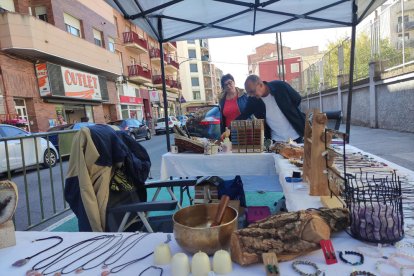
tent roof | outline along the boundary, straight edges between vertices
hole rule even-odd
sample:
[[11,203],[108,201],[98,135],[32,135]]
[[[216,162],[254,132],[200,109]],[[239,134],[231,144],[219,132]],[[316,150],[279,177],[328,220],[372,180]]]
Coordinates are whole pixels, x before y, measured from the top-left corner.
[[[353,2],[357,10],[357,24],[379,6],[387,0],[258,0],[104,0],[109,4],[123,14],[125,18],[131,20],[158,41],[174,41],[194,39],[212,38],[269,33],[314,29],[352,26],[353,20]],[[162,26],[159,26],[160,21]]]

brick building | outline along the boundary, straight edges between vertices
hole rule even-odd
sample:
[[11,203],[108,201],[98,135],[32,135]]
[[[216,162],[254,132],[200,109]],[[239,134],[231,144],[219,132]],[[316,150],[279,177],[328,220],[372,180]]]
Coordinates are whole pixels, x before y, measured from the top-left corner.
[[[127,20],[118,12],[113,9],[116,32],[115,41],[116,53],[122,65],[122,76],[118,79],[117,84],[120,104],[121,118],[135,118],[139,120],[145,119],[149,122],[163,116],[162,87],[161,69],[159,43],[150,37],[141,29]],[[169,114],[174,115],[176,114],[178,95],[180,88],[180,84],[177,79],[178,66],[175,43],[164,43],[164,56]]]
[[102,1],[83,0],[2,0],[0,6],[4,9],[0,15],[0,121],[17,115],[27,120],[31,131],[44,131],[56,123],[56,119],[61,114],[68,123],[79,121],[81,117],[88,116],[91,121],[101,123],[118,118],[118,101],[115,82],[121,72],[120,62],[115,52],[114,39],[116,35],[116,29],[114,24],[113,9]]
[[[301,77],[302,71],[307,68],[310,60],[318,59],[321,57],[318,46],[307,47],[293,50],[289,47],[283,46],[284,65],[283,69],[285,74],[285,81],[291,84],[296,90],[301,91],[303,85]],[[255,54],[248,55],[248,64],[249,74],[255,74],[260,76],[262,80],[269,81],[279,79],[279,64],[277,54],[277,49],[276,44],[270,43],[266,43],[256,48]],[[282,61],[280,67],[282,72]]]

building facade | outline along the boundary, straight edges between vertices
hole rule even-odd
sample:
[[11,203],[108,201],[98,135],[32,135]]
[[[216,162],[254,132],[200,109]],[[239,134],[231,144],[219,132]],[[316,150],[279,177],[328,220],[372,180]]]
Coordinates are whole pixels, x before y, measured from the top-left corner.
[[89,121],[101,123],[117,119],[118,109],[118,100],[116,96],[116,79],[121,73],[121,67],[115,51],[114,40],[116,33],[112,8],[102,2],[90,0],[34,0],[30,1],[20,0],[10,1],[1,1],[3,10],[0,14],[0,112],[0,120],[5,121],[18,116],[28,121],[28,126],[31,131],[44,131],[62,121],[69,123],[78,122],[81,117],[89,117]]
[[178,56],[181,85],[182,85],[182,99],[186,102],[182,104],[183,112],[193,112],[201,107],[217,103],[217,97],[218,91],[216,74],[217,76],[218,73],[221,79],[222,72],[215,66],[211,63],[208,40],[201,39],[199,40],[190,40],[177,42],[178,48]]
[[289,47],[283,46],[283,58],[284,62],[279,64],[277,53],[277,45],[272,43],[266,43],[256,48],[255,53],[247,56],[249,74],[255,74],[261,77],[262,80],[268,81],[282,79],[282,75],[284,72],[284,79],[294,88],[298,91],[302,91],[303,81],[301,78],[301,73],[316,59],[323,57],[319,50],[318,46],[307,47],[293,50]]

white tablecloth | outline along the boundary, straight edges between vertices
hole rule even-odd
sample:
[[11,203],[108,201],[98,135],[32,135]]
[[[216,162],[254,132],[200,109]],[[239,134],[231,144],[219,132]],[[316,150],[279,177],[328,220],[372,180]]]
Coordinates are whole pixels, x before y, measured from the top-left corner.
[[[0,275],[17,275],[22,276],[36,263],[40,260],[66,247],[82,240],[94,237],[102,233],[64,233],[36,232],[16,232],[17,240],[17,246],[0,249]],[[343,276],[349,275],[354,269],[358,269],[366,270],[379,275],[375,270],[376,259],[366,256],[364,265],[355,267],[340,262],[334,265],[326,265],[321,249],[305,256],[297,258],[299,260],[309,260],[316,263],[321,269],[325,271],[326,275]],[[166,234],[160,233],[155,233],[144,239],[132,249],[118,262],[111,267],[118,265],[140,257],[150,252],[160,243],[166,240]],[[24,258],[38,252],[56,242],[55,240],[44,242],[31,243],[32,240],[48,237],[53,235],[58,235],[63,237],[64,241],[60,246],[51,250],[32,259],[24,266],[20,268],[15,268],[10,265],[17,260]],[[357,247],[365,244],[349,237],[343,232],[332,236],[334,250],[356,250]],[[230,275],[244,276],[259,275],[264,275],[264,269],[262,265],[254,265],[246,267],[242,267],[233,263],[233,271]],[[153,257],[151,256],[146,259],[130,266],[115,275],[137,275],[144,269],[153,264]],[[280,264],[281,275],[285,276],[298,275],[291,269],[291,262],[285,262]],[[173,239],[170,244],[172,254],[183,252]],[[83,272],[81,275],[100,275],[102,268],[97,268],[92,270]],[[384,254],[389,255],[397,250],[390,247],[384,249]],[[171,275],[169,265],[164,265],[164,275]],[[158,275],[159,271],[147,271],[146,275]],[[414,248],[403,250],[407,253],[414,254]],[[79,257],[83,252],[79,252],[71,257],[75,258]],[[405,275],[412,275],[413,271],[409,269]],[[396,270],[389,268],[391,273]],[[70,275],[79,275],[72,272]],[[191,262],[191,255],[188,254],[190,258]]]
[[177,177],[213,176],[225,176],[246,175],[276,175],[273,158],[274,154],[270,153],[260,153],[238,154],[228,153],[230,154],[220,154],[210,155],[183,153],[177,154],[167,153],[162,156],[161,169],[161,179],[166,181],[170,176]]

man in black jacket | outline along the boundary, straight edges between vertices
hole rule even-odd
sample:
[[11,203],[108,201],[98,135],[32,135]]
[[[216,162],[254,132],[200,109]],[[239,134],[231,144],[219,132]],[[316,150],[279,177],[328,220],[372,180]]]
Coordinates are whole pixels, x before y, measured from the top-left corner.
[[275,141],[286,141],[290,138],[298,142],[303,142],[304,129],[305,125],[305,117],[299,108],[301,100],[301,96],[288,83],[281,81],[274,81],[268,82],[262,81],[257,75],[250,75],[245,82],[245,88],[249,95],[255,95],[255,97],[249,97],[245,111],[236,119],[248,119],[253,113],[257,119],[265,119],[266,123],[266,138],[270,138]]

